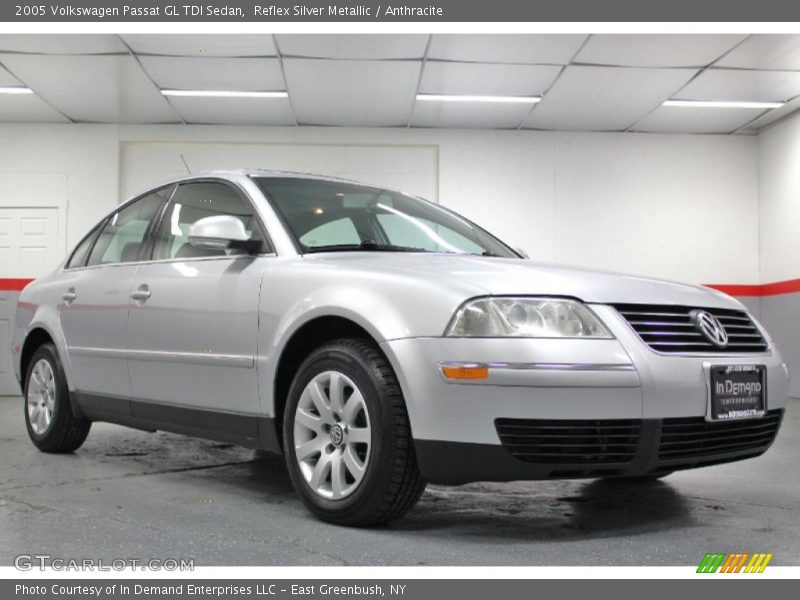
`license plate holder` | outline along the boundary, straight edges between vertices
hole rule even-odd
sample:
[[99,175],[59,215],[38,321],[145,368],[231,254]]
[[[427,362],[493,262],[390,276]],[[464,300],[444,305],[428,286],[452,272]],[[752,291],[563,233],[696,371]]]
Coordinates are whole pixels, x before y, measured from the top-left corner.
[[709,409],[707,415],[709,421],[727,421],[758,418],[763,417],[766,412],[766,367],[762,365],[710,365],[709,370]]

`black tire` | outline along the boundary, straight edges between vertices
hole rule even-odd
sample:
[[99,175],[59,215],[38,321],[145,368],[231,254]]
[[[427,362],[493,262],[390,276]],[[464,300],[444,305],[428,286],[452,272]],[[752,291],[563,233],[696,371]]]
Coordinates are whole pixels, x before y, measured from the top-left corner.
[[672,474],[674,471],[666,471],[662,472],[636,476],[626,476],[605,478],[604,481],[615,483],[635,485],[640,484],[645,484],[659,480]]
[[[394,372],[384,357],[372,343],[359,339],[340,339],[324,345],[313,351],[300,366],[289,391],[283,422],[283,436],[284,454],[293,486],[309,510],[319,519],[340,525],[359,526],[374,526],[400,518],[416,504],[426,485],[419,472],[405,402]],[[372,429],[370,455],[362,480],[350,495],[336,500],[322,497],[311,488],[303,476],[295,454],[294,421],[302,393],[310,381],[325,371],[337,371],[348,377],[360,390],[367,408]]]
[[[79,418],[74,415],[68,387],[63,367],[53,344],[45,343],[36,350],[31,358],[25,378],[24,393],[24,410],[26,426],[30,439],[37,448],[43,452],[50,453],[67,453],[72,452],[80,447],[86,439],[91,426],[90,422]],[[28,407],[28,399],[32,375],[34,368],[42,359],[48,362],[53,374],[55,395],[50,424],[46,429],[39,433],[35,432],[31,423]]]

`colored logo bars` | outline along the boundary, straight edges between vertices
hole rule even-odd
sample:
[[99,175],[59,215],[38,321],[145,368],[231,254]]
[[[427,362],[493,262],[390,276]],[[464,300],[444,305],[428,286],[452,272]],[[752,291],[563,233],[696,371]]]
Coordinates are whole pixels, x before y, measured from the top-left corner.
[[773,556],[773,553],[706,553],[697,569],[696,573],[763,573]]

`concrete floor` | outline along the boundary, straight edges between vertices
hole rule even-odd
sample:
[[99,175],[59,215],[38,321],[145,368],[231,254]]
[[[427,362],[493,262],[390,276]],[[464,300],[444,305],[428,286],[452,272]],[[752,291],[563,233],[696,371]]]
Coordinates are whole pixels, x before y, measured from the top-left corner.
[[45,553],[64,558],[192,558],[199,565],[696,565],[707,551],[773,551],[773,565],[800,565],[800,487],[798,461],[800,454],[800,401],[793,399],[776,444],[765,456],[745,462],[674,474],[662,481],[634,488],[600,481],[563,481],[468,485],[456,488],[430,486],[415,510],[405,518],[381,529],[361,530],[336,527],[313,520],[295,496],[280,458],[226,445],[164,433],[149,434],[106,424],[96,424],[84,446],[72,456],[42,455],[26,438],[20,398],[0,398],[0,564],[8,566],[19,553]]

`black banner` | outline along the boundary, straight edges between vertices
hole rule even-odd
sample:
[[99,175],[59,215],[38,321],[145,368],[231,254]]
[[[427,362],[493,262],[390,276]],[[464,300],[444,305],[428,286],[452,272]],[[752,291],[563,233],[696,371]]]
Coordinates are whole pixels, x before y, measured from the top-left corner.
[[757,580],[757,576],[725,578],[713,574],[699,577],[704,581],[690,580],[425,580],[414,579],[372,580],[368,579],[224,580],[157,579],[153,580],[30,579],[22,581],[0,580],[0,596],[6,600],[214,600],[235,598],[239,600],[291,600],[328,598],[338,600],[373,600],[391,598],[406,600],[434,599],[483,600],[490,598],[598,598],[646,596],[650,600],[673,600],[677,597],[697,596],[701,593],[733,600],[786,593],[790,595],[796,586],[794,580],[764,579]]
[[783,0],[762,0],[756,3],[737,0],[559,0],[362,0],[319,1],[315,0],[202,0],[197,3],[175,2],[167,0],[13,0],[0,3],[0,20],[6,22],[243,22],[366,22],[370,21],[407,22],[734,22],[800,22],[800,3]]

